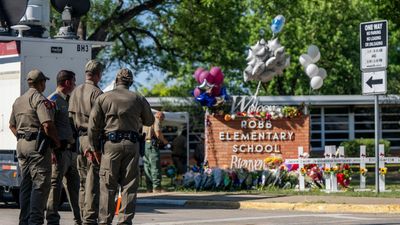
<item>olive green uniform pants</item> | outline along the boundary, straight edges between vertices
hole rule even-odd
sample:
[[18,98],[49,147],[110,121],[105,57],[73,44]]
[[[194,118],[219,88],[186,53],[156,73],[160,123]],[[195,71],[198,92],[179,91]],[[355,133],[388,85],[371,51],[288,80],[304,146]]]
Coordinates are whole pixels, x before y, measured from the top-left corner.
[[146,142],[145,147],[145,153],[143,159],[144,167],[144,171],[146,178],[146,182],[147,190],[157,189],[161,188],[161,177],[162,179],[160,160],[160,153],[159,149],[158,149],[153,146],[152,146],[150,142]]
[[128,140],[123,140],[118,143],[114,143],[107,141],[104,146],[104,152],[102,155],[100,170],[100,199],[99,224],[111,224],[115,213],[115,198],[118,191],[118,184],[121,189],[121,207],[119,210],[117,224],[131,224],[135,214],[137,191],[139,183],[139,143],[134,143]]
[[79,136],[80,149],[81,153],[77,157],[77,162],[80,179],[79,200],[79,204],[84,225],[97,224],[97,221],[99,209],[99,170],[100,166],[96,163],[89,162],[83,154],[84,150],[90,148],[88,136]]
[[75,224],[78,225],[82,224],[79,206],[79,176],[77,168],[77,153],[73,152],[69,150],[58,150],[54,152],[54,153],[58,162],[52,165],[51,188],[49,196],[47,203],[47,209],[46,218],[48,225],[60,225],[60,216],[58,212],[58,209],[60,205],[62,189],[63,185],[63,178],[65,177],[65,181],[64,185],[66,192],[74,217]]
[[22,139],[20,139],[17,144],[17,156],[19,163],[22,178],[20,186],[20,208],[19,225],[29,225],[44,224],[44,212],[50,188],[51,170],[51,150],[49,149],[42,155],[35,150],[35,140],[29,141]]

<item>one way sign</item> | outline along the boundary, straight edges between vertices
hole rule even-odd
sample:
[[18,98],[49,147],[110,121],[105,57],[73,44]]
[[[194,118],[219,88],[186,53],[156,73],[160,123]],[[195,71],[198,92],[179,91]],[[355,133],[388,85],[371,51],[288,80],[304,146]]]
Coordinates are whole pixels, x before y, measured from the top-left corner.
[[362,88],[363,94],[367,95],[370,94],[386,94],[387,88],[386,75],[386,71],[377,71],[375,72],[363,72],[362,75]]

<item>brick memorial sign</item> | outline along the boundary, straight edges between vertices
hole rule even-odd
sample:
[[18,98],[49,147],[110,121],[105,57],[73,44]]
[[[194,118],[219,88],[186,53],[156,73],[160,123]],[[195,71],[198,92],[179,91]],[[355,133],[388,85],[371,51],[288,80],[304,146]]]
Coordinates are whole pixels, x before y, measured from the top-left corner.
[[250,170],[259,170],[264,168],[264,159],[271,155],[280,155],[283,159],[298,158],[298,147],[303,146],[305,152],[309,152],[310,148],[309,145],[310,141],[309,126],[310,121],[308,116],[302,116],[291,118],[282,118],[271,120],[261,120],[256,118],[246,117],[237,118],[229,121],[225,121],[223,116],[216,116],[208,115],[206,142],[207,140],[206,157],[210,167],[217,167],[225,169],[246,168]]

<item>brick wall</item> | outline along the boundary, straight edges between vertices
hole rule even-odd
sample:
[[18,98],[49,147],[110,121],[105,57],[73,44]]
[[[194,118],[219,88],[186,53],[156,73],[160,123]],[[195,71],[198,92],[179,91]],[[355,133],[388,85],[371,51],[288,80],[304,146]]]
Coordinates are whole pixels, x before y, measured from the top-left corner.
[[[258,120],[254,118],[236,118],[235,120],[225,121],[223,116],[214,116],[208,115],[208,126],[206,129],[206,157],[211,167],[228,168],[234,168],[245,167],[251,170],[257,169],[266,157],[273,155],[278,155],[285,159],[288,158],[297,158],[298,152],[298,146],[303,146],[305,152],[309,152],[310,147],[309,124],[309,116],[304,116],[293,118],[288,118],[273,120],[271,122],[272,127],[268,129],[257,126],[254,129],[254,124],[258,124]],[[242,128],[242,120],[246,121],[246,128]],[[242,140],[249,138],[251,140]]]

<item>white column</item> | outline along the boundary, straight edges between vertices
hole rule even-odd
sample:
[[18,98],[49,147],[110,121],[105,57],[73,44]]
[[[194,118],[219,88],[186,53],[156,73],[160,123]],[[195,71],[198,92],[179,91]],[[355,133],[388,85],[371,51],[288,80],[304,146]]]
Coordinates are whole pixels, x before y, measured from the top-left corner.
[[[329,176],[325,176],[325,189],[326,191],[330,191],[331,189],[331,175],[327,175]],[[324,157],[327,158],[331,158],[330,146],[325,146],[325,152]],[[325,168],[329,168],[329,169],[331,168],[331,164],[329,163],[325,163]]]
[[[332,192],[336,192],[338,191],[337,184],[337,177],[335,173],[332,173],[331,176],[331,190]],[[332,145],[334,146],[330,146],[331,158],[335,158],[336,156],[336,146]],[[336,166],[338,165],[334,163],[334,164],[330,165],[332,166]]]
[[[366,169],[366,165],[365,161],[366,155],[366,147],[365,145],[361,145],[360,148],[360,169],[362,168]],[[362,175],[361,174],[360,172],[360,189],[365,189],[366,187],[366,177]]]
[[301,170],[304,166],[303,160],[304,156],[303,155],[304,151],[302,146],[299,146],[298,149],[299,170],[299,190],[301,191],[305,191],[305,180],[304,176],[301,172]]
[[[385,168],[385,163],[384,146],[385,145],[381,144],[379,146],[379,169],[384,168]],[[379,191],[381,192],[385,192],[385,175],[383,175],[379,174]]]

